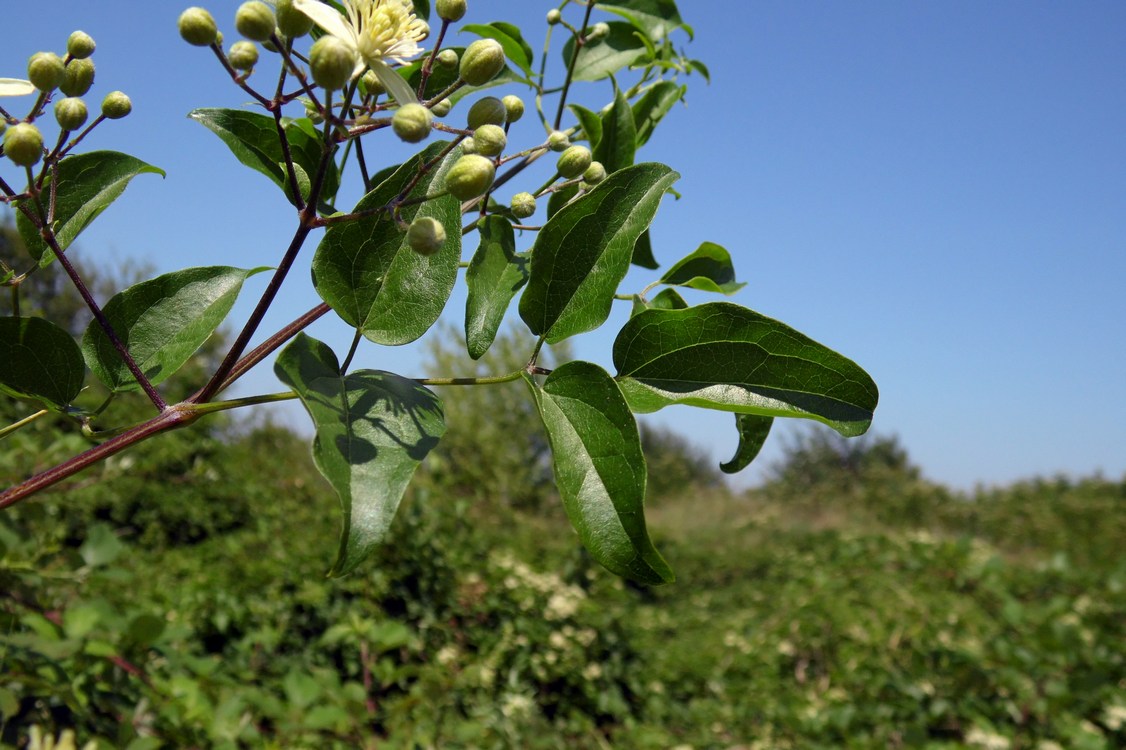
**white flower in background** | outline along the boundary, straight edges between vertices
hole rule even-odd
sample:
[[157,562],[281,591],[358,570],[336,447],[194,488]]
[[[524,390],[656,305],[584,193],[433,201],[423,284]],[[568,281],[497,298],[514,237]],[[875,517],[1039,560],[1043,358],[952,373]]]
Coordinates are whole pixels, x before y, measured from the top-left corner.
[[400,105],[418,101],[408,83],[391,68],[389,63],[401,64],[422,52],[419,43],[429,35],[429,25],[415,16],[411,0],[342,0],[346,16],[331,7],[316,0],[294,0],[293,6],[313,21],[327,33],[345,43],[358,57],[353,79],[369,67],[383,86]]
[[0,96],[20,96],[34,93],[36,90],[30,81],[20,79],[4,78],[0,78]]

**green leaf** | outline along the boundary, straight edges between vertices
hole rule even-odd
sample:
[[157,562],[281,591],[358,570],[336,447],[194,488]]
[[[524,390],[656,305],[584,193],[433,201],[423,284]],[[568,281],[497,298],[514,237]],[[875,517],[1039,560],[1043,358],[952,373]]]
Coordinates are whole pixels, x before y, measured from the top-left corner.
[[616,383],[604,370],[591,363],[575,361],[555,369],[540,388],[530,376],[525,375],[546,428],[552,450],[555,478],[569,519],[594,559],[616,574],[650,585],[672,582],[675,577],[648,537],[644,515],[646,471],[637,425]]
[[412,4],[414,9],[415,15],[422,20],[429,20],[430,12],[431,8],[429,0],[412,0]]
[[313,420],[316,430],[312,451],[316,466],[338,494],[342,508],[343,524],[338,555],[329,575],[340,576],[352,570],[386,537],[402,497],[419,464],[437,444],[445,428],[440,402],[433,393],[411,380],[387,372],[364,370],[342,376],[337,358],[325,344],[301,332],[278,356],[274,370],[281,381],[296,391]]
[[16,396],[36,399],[56,409],[62,409],[78,395],[82,388],[86,370],[81,351],[71,335],[60,327],[44,319],[21,317],[2,317],[0,321],[0,391]]
[[653,270],[658,268],[659,264],[654,257],[652,249],[650,231],[646,230],[638,239],[633,249],[631,256],[631,264],[636,265],[642,268]]
[[505,53],[507,60],[517,65],[529,78],[533,76],[532,62],[534,58],[534,53],[531,47],[523,38],[519,28],[512,24],[500,21],[496,21],[488,24],[469,24],[462,26],[461,31],[476,34],[483,38],[493,39],[500,43]]
[[[67,157],[59,162],[54,228],[56,239],[61,249],[66,250],[88,225],[122,194],[131,180],[139,174],[150,173],[166,176],[164,171],[126,154],[109,151],[96,151]],[[54,260],[54,254],[35,227],[21,211],[16,211],[17,228],[29,253],[42,267]],[[44,202],[49,194],[45,187],[42,194]],[[49,177],[44,186],[48,186],[52,183]]]
[[[293,203],[285,163],[285,155],[274,118],[268,115],[240,110],[216,108],[200,108],[190,113],[189,117],[211,130],[222,140],[241,163],[263,174],[280,187]],[[303,171],[307,180],[318,172],[324,151],[324,140],[308,118],[297,120],[283,120],[283,126],[295,166],[299,166],[298,175]],[[334,164],[327,164],[322,195],[328,197],[334,196],[339,186],[339,175]]]
[[752,463],[761,450],[770,432],[774,418],[752,414],[735,414],[736,427],[739,437],[739,442],[735,454],[730,461],[720,464],[720,469],[725,473],[732,474],[737,473]]
[[645,300],[636,294],[633,301],[632,316],[649,309],[661,309],[670,310],[685,309],[690,306],[675,289],[666,288],[651,299]]
[[646,32],[649,37],[655,41],[662,39],[678,28],[685,28],[691,38],[692,28],[683,23],[674,0],[612,0],[605,2],[599,1],[597,8],[626,18],[638,28]]
[[121,554],[125,547],[110,527],[102,522],[90,526],[85,540],[79,549],[79,553],[87,566],[98,567],[110,564]]
[[598,328],[608,317],[617,288],[627,272],[635,243],[652,222],[663,194],[679,175],[663,164],[645,163],[626,168],[611,175],[580,199],[560,209],[544,226],[533,245],[530,277],[520,302],[520,315],[533,333],[544,336],[549,343],[555,343],[576,334]]
[[593,150],[593,159],[601,162],[609,174],[634,164],[637,135],[631,107],[623,92],[616,88],[614,102],[602,117],[602,136]]
[[[535,88],[530,80],[514,72],[512,68],[506,66],[497,76],[482,86],[473,86],[463,85],[447,97],[455,104],[465,97],[490,88],[512,83],[520,83]],[[457,67],[449,69],[436,65],[432,67],[423,98],[429,99],[444,91],[460,79]],[[421,70],[428,56],[424,56],[395,70],[404,77],[416,92],[421,81]],[[465,47],[448,47],[460,57],[464,54]]]
[[590,143],[590,147],[593,151],[597,146],[602,137],[602,118],[596,113],[582,106],[571,104],[569,107],[578,120],[583,132],[583,136]]
[[[226,318],[247,277],[269,269],[262,267],[249,270],[220,266],[183,269],[135,285],[115,295],[104,307],[103,312],[143,373],[155,385],[165,380],[186,363]],[[83,336],[82,347],[87,364],[98,378],[114,392],[136,390],[140,387],[97,321],[92,321]]]
[[726,249],[716,243],[704,242],[691,254],[679,261],[661,277],[660,282],[667,285],[684,287],[727,295],[733,294],[746,285],[735,281],[735,273],[730,255]]
[[[313,283],[319,295],[350,325],[360,330],[369,340],[386,345],[406,344],[422,336],[439,317],[455,285],[461,252],[461,213],[458,199],[448,196],[402,207],[400,215],[407,224],[419,217],[434,217],[446,228],[447,241],[437,253],[426,257],[410,249],[406,233],[383,210],[358,220],[329,226],[312,260]],[[354,211],[374,209],[392,202],[419,173],[421,167],[439,155],[447,144],[437,141],[415,156],[359,201]],[[442,163],[422,176],[407,198],[419,199],[439,191],[446,173],[461,151],[456,148]]]
[[780,322],[733,304],[717,302],[681,310],[649,310],[632,317],[619,332],[612,351],[620,385],[634,412],[652,412],[674,403],[763,416],[800,417],[823,422],[847,437],[861,434],[869,428],[879,393],[870,376],[855,363]]
[[633,114],[637,135],[636,147],[639,148],[647,143],[657,125],[671,109],[674,104],[682,99],[687,91],[688,86],[665,80],[656,83],[648,89],[638,102],[633,105]]
[[465,329],[468,352],[473,359],[480,359],[491,345],[512,299],[528,280],[528,255],[515,253],[515,236],[511,225],[504,217],[490,216],[479,225],[480,244],[465,273],[468,292],[466,307]]
[[[580,49],[575,66],[574,81],[595,81],[611,76],[624,69],[640,62],[649,55],[648,48],[633,25],[621,22],[609,22],[610,32],[598,45],[586,45]],[[564,65],[569,63],[574,53],[574,40],[571,36],[565,44],[563,50]]]

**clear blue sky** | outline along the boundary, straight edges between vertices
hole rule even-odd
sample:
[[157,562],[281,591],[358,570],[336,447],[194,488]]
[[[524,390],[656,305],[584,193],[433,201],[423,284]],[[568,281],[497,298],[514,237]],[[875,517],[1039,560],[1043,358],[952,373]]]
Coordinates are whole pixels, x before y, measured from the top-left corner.
[[[1115,0],[1083,2],[733,2],[681,0],[681,12],[697,33],[687,50],[710,65],[712,85],[693,77],[687,107],[675,109],[643,154],[680,170],[681,201],[666,200],[654,229],[656,255],[666,266],[708,239],[728,247],[747,286],[734,300],[781,320],[853,358],[871,373],[882,390],[874,431],[898,435],[928,476],[962,487],[1058,472],[1120,476],[1126,471],[1126,30],[1126,4]],[[184,118],[196,106],[238,106],[245,102],[208,53],[180,42],[175,29],[180,3],[105,0],[6,4],[0,76],[23,77],[27,56],[41,49],[62,50],[68,32],[79,27],[96,37],[98,74],[91,102],[118,87],[134,98],[134,115],[98,130],[88,147],[125,150],[169,171],[167,180],[144,176],[80,240],[79,253],[97,259],[141,258],[163,270],[218,263],[249,266],[274,262],[293,227],[291,211],[265,179],[238,166],[212,134]],[[728,415],[681,409],[661,416],[725,460],[736,444]],[[550,5],[529,1],[470,0],[467,21],[516,20],[539,48],[540,21]],[[417,351],[363,348],[356,364],[422,375]],[[263,329],[272,331],[315,303],[301,268],[291,291]],[[578,355],[608,365],[615,323],[575,341]],[[311,331],[343,351],[350,336],[340,325],[320,323]],[[208,4],[232,42],[234,1]],[[255,391],[278,390],[269,366],[248,381]],[[636,273],[626,283],[631,291],[652,277]],[[460,296],[448,311],[460,327]],[[247,299],[263,282],[248,284]]]

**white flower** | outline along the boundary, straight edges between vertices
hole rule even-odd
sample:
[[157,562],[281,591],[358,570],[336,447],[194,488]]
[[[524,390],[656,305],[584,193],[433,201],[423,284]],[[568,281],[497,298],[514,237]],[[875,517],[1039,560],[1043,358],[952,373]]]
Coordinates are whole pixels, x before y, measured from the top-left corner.
[[294,0],[294,8],[303,13],[330,35],[339,39],[355,52],[358,60],[353,79],[369,67],[383,86],[400,105],[418,101],[409,84],[390,67],[389,62],[403,64],[405,60],[422,53],[419,43],[429,35],[429,25],[415,16],[411,0],[342,0],[346,17],[331,7],[316,0]]
[[7,78],[0,78],[0,96],[20,96],[30,94],[36,91],[35,87],[27,80]]

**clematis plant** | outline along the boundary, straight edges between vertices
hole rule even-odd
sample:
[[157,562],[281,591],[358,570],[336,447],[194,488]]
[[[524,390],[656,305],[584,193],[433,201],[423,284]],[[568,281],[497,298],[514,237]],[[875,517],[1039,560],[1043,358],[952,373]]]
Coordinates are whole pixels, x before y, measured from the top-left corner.
[[[729,250],[707,240],[659,273],[660,238],[649,227],[679,175],[672,167],[638,158],[648,141],[707,68],[679,48],[693,34],[672,0],[565,0],[547,10],[539,60],[520,28],[506,22],[464,22],[459,31],[478,38],[465,48],[443,45],[449,29],[467,15],[463,0],[437,0],[438,34],[427,51],[429,2],[402,0],[279,0],[272,6],[253,0],[240,6],[233,25],[245,37],[224,52],[216,19],[204,8],[188,8],[177,21],[181,38],[212,53],[247,106],[196,108],[189,115],[219,137],[237,161],[266,178],[292,207],[292,236],[271,268],[217,266],[182,269],[126,288],[107,300],[96,299],[69,258],[75,240],[140,175],[162,171],[126,153],[78,151],[90,128],[130,113],[129,99],[117,91],[105,96],[101,116],[87,126],[82,98],[93,83],[93,39],[76,31],[65,56],[37,52],[28,68],[32,82],[0,78],[0,95],[41,93],[22,119],[0,110],[7,127],[4,157],[18,167],[11,178],[0,175],[0,202],[15,210],[21,257],[0,260],[0,281],[13,303],[0,322],[0,393],[37,411],[0,429],[1,438],[42,419],[80,428],[92,445],[50,469],[15,478],[0,494],[0,510],[47,490],[123,451],[217,412],[290,399],[300,400],[314,424],[313,457],[339,501],[343,528],[332,574],[346,574],[386,539],[413,473],[442,437],[446,423],[437,389],[522,381],[549,438],[559,495],[570,521],[593,558],[615,573],[649,585],[673,581],[673,572],[649,539],[645,519],[646,465],[635,416],[679,403],[713,411],[730,426],[738,448],[722,469],[739,472],[757,456],[776,418],[812,419],[852,437],[868,430],[879,397],[875,383],[855,362],[778,321],[724,300],[691,305],[680,291],[729,297],[741,289]],[[528,361],[519,371],[466,379],[438,375],[418,378],[351,366],[371,348],[415,342],[443,317],[458,281],[464,283],[466,356],[477,360],[489,350],[505,317],[519,317],[526,329]],[[224,322],[248,277],[269,271],[271,279],[217,367],[175,404],[164,387]],[[57,322],[26,314],[18,300],[40,267],[60,263],[94,318],[79,343]],[[615,305],[628,315],[612,346],[613,374],[593,362],[572,361],[548,370],[539,357],[543,348],[606,325]],[[251,348],[265,315],[294,277],[309,279],[321,302]],[[271,359],[284,391],[223,400],[219,397],[250,370]],[[130,392],[142,394],[153,414],[136,424],[106,424],[105,403]],[[330,314],[353,335],[344,357],[303,331]],[[418,147],[402,164],[372,164],[379,138],[395,138]],[[340,205],[345,163],[363,195],[354,206]],[[580,105],[572,97],[581,84],[606,102],[596,110]],[[52,100],[60,135],[44,139],[39,130]],[[654,277],[638,290],[622,289],[632,266]],[[301,251],[317,236],[312,257]]]

